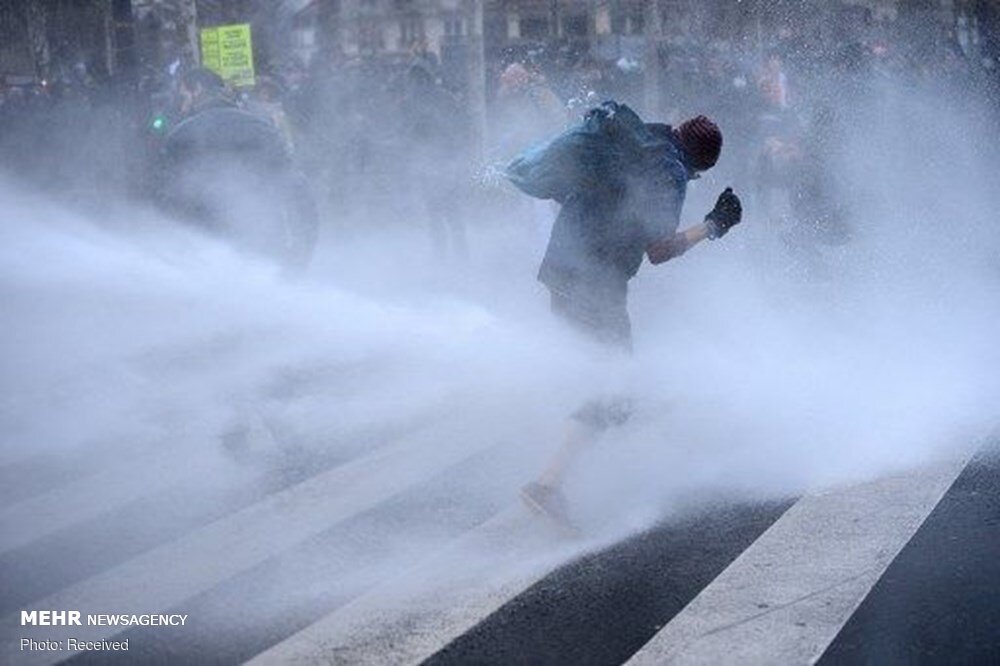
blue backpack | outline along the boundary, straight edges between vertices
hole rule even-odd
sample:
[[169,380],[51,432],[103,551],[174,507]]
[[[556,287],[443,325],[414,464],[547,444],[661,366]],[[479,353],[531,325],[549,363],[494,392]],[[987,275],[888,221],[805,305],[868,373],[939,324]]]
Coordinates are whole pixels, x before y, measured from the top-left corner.
[[574,193],[622,190],[632,177],[653,176],[654,181],[686,179],[686,174],[678,150],[669,138],[670,127],[658,124],[647,124],[627,105],[609,101],[587,112],[580,124],[567,130],[547,143],[528,149],[506,168],[506,177],[522,192],[539,199],[552,199],[561,203]]

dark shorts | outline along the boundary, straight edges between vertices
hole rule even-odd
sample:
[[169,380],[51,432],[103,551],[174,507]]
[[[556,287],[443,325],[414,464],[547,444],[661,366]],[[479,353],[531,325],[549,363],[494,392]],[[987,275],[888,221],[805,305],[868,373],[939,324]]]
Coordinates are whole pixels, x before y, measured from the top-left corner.
[[[551,310],[558,317],[593,340],[628,353],[632,350],[631,325],[625,302],[617,303],[610,302],[597,304],[569,297],[551,290]],[[631,400],[624,396],[615,395],[590,400],[570,415],[572,419],[596,431],[602,431],[624,424],[629,418],[633,410]]]
[[555,291],[551,291],[551,311],[562,320],[594,341],[628,352],[632,351],[631,325],[625,301],[619,302],[596,302],[570,297]]
[[613,427],[620,426],[626,423],[634,412],[632,402],[627,396],[609,396],[599,399],[590,400],[570,415],[571,419],[595,431],[601,432]]

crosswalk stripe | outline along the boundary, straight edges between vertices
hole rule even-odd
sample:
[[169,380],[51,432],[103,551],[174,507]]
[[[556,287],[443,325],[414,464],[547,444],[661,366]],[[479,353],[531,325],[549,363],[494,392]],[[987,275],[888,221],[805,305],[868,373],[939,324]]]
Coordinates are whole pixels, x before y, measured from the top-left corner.
[[[319,475],[155,549],[125,563],[73,585],[33,604],[31,608],[79,610],[83,613],[111,613],[122,614],[162,612],[352,516],[370,508],[485,448],[490,442],[471,441],[460,431],[442,426],[421,435],[384,447],[365,457]],[[59,639],[59,627],[20,627],[20,616],[5,617],[2,626],[3,645],[0,649],[0,663],[17,657],[17,663],[46,664],[67,658],[72,653],[20,652],[19,638]],[[70,627],[65,634],[86,640],[100,640],[114,635],[120,628],[103,626]]]
[[[133,501],[179,485],[189,477],[190,464],[187,458],[172,449],[156,453],[125,457],[99,473],[90,475],[11,504],[0,511],[0,554],[16,549],[67,527],[81,524]],[[415,422],[411,419],[389,420],[374,429],[369,425],[328,436],[324,448],[334,448],[329,438],[334,436],[336,442],[369,442],[369,448],[399,438],[407,425],[412,430],[419,429],[431,419],[442,419],[443,410],[435,409],[423,420]],[[261,477],[263,470],[255,469],[232,480],[232,486],[250,484]],[[267,445],[279,450],[280,445],[272,439]]]
[[[16,459],[0,461],[0,502],[16,501],[50,489],[63,478],[78,479],[100,471],[78,464],[71,469],[66,463],[65,456],[58,456],[51,454],[33,454],[29,455],[19,455]],[[8,445],[6,452],[15,447]]]
[[627,663],[631,666],[662,664],[805,664],[816,661],[882,574],[947,491],[965,465],[968,458],[958,457],[881,479],[802,498],[679,613]]
[[151,456],[150,450],[154,451],[161,447],[150,444],[148,449],[145,442],[138,444],[133,441],[124,450],[104,443],[80,443],[78,447],[57,453],[45,453],[25,456],[17,460],[0,465],[0,501],[15,503],[51,491],[60,487],[100,475],[108,470],[108,460],[116,467],[139,463]]
[[416,664],[431,656],[516,596],[574,554],[593,544],[565,541],[547,525],[519,506],[513,506],[467,533],[436,555],[378,586],[247,662],[253,666],[267,666],[271,664]]
[[[165,488],[179,479],[184,468],[177,460],[177,455],[161,455],[117,465],[100,473],[12,504],[0,511],[0,534],[4,534],[0,546],[0,554],[18,548],[68,526],[84,522],[127,502]],[[134,474],[136,468],[155,473]]]

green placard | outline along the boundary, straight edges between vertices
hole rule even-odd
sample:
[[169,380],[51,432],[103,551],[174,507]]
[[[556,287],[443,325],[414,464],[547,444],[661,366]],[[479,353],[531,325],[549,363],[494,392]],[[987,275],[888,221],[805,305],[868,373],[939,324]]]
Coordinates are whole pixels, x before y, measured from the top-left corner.
[[255,76],[252,47],[251,28],[249,24],[233,24],[200,29],[200,33],[202,66],[217,73],[228,83],[236,87],[255,86]]

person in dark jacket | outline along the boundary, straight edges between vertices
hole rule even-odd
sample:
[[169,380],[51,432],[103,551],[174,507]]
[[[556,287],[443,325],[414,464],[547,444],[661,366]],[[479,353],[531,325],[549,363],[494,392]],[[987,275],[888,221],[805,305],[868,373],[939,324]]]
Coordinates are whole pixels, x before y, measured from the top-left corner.
[[446,89],[426,58],[420,58],[410,64],[401,83],[400,108],[406,110],[398,126],[400,143],[406,147],[406,158],[403,162],[405,180],[410,186],[410,198],[418,215],[426,217],[435,258],[442,260],[465,260],[468,253],[461,203],[466,187],[463,177],[470,169],[463,158],[467,151],[462,139],[468,135],[468,118],[457,99]]
[[[609,187],[581,187],[564,198],[537,278],[549,289],[553,314],[592,339],[628,353],[631,349],[631,325],[627,309],[627,285],[646,257],[654,266],[680,256],[705,239],[719,239],[741,220],[742,204],[731,188],[726,188],[703,222],[677,232],[688,182],[715,164],[721,152],[722,135],[716,123],[700,115],[675,128],[657,124],[646,124],[646,130],[660,140],[653,162],[626,166],[614,174],[621,182]],[[601,432],[630,418],[629,400],[619,397],[590,401],[572,415],[564,443],[538,479],[522,487],[521,498],[532,509],[552,519],[568,530],[574,532],[560,487],[571,463]]]
[[162,150],[163,184],[162,196],[168,207],[179,214],[255,252],[276,258],[287,267],[300,267],[307,263],[316,240],[317,218],[314,202],[302,177],[295,168],[281,133],[268,119],[241,109],[228,97],[223,80],[208,69],[193,69],[181,76],[178,89],[182,119],[166,136]]

